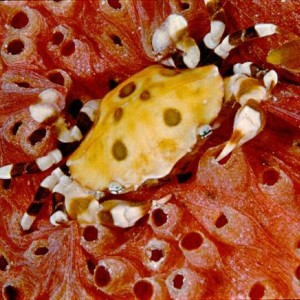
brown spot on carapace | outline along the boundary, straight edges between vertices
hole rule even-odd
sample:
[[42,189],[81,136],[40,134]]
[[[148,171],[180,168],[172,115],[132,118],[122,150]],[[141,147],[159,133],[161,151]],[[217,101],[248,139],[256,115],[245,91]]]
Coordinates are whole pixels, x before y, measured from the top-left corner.
[[144,90],[140,95],[140,99],[144,101],[148,100],[150,97],[151,96],[149,91],[148,90]]
[[128,153],[127,149],[125,145],[122,141],[118,140],[113,144],[112,148],[112,152],[113,156],[117,161],[121,161],[125,159],[128,155]]
[[171,127],[176,126],[181,122],[182,116],[181,118],[181,114],[177,109],[171,108],[169,108],[165,110],[163,115],[164,121],[166,125]]
[[114,120],[116,121],[120,121],[121,117],[122,119],[123,113],[123,109],[120,107],[119,107],[115,110],[114,115]]
[[122,87],[119,92],[119,96],[120,98],[124,98],[130,95],[135,91],[136,87],[135,83],[133,82],[129,82],[129,83]]

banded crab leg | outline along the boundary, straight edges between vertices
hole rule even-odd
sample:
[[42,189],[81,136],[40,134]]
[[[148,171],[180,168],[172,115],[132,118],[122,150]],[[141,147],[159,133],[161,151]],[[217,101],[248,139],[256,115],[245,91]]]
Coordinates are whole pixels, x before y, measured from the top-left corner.
[[[233,133],[223,149],[215,160],[220,161],[230,153],[238,146],[242,145],[256,136],[264,128],[264,114],[259,106],[261,101],[267,100],[270,94],[271,89],[277,84],[277,73],[272,70],[265,70],[254,68],[250,73],[252,64],[248,62],[243,65],[239,65],[234,67],[236,74],[225,79],[224,83],[225,87],[225,102],[229,101],[233,99],[240,103],[241,107],[237,112],[234,120]],[[255,77],[246,76],[251,75]],[[242,73],[248,73],[246,75]]]
[[262,68],[259,67],[252,62],[246,62],[242,64],[238,63],[233,66],[233,70],[234,74],[242,74],[259,79],[263,81],[264,85],[270,93],[277,83],[278,79],[278,75],[277,75],[276,71]]
[[221,0],[204,0],[210,19],[210,32],[205,35],[204,39],[204,43],[207,48],[211,49],[215,49],[220,43],[223,35],[225,31],[225,13],[222,7],[222,5]]
[[234,32],[226,36],[218,46],[213,50],[217,55],[224,59],[229,55],[230,51],[244,43],[255,39],[264,37],[279,33],[279,29],[276,25],[272,24],[264,23],[256,24],[245,29]]
[[49,169],[53,166],[57,164],[76,147],[83,136],[90,128],[94,121],[96,116],[96,112],[98,108],[98,101],[94,100],[91,100],[84,105],[81,109],[79,113],[76,125],[69,130],[67,128],[65,124],[63,119],[59,118],[55,121],[55,126],[58,132],[58,136],[57,138],[59,142],[58,148],[51,151],[44,156],[38,158],[32,162],[22,162],[14,164],[11,164],[0,167],[0,179],[9,180],[15,177],[20,176],[24,174],[30,174],[45,171]]
[[79,224],[83,226],[90,224],[100,224],[111,227],[116,227],[127,228],[132,226],[139,220],[145,216],[150,210],[154,206],[158,203],[165,203],[171,199],[171,194],[157,200],[138,202],[128,201],[115,199],[109,200],[99,203],[99,199],[104,195],[100,192],[96,192],[88,190],[82,187],[68,176],[67,170],[62,168],[57,168],[43,181],[33,201],[26,212],[23,216],[21,222],[21,226],[24,231],[29,230],[37,217],[46,198],[52,192],[53,213],[51,214],[50,221],[53,225],[57,226],[68,223],[69,218],[76,219]]
[[[33,162],[26,162],[7,165],[0,168],[0,179],[8,180],[21,175],[35,173],[48,170],[53,166],[58,163],[66,156],[77,147],[78,143],[91,127],[96,117],[96,112],[98,108],[99,104],[97,100],[91,100],[82,107],[78,115],[77,122],[69,131],[66,126],[64,120],[59,117],[55,123],[55,126],[58,132],[58,138],[59,144],[57,149],[50,151],[47,155],[38,158]],[[68,172],[67,168],[61,167],[62,168],[57,168],[47,177],[43,180],[26,212],[23,216],[21,222],[21,227],[25,230],[29,230],[42,208],[45,201],[55,188],[59,182]],[[55,203],[54,208],[59,207],[58,203]],[[57,202],[57,198],[52,201]]]
[[61,168],[56,168],[53,172],[42,181],[32,201],[28,207],[21,220],[21,226],[24,231],[29,230],[31,227],[36,218],[40,212],[43,206],[45,201],[52,192],[54,188],[57,184],[59,180],[63,175],[64,174]]

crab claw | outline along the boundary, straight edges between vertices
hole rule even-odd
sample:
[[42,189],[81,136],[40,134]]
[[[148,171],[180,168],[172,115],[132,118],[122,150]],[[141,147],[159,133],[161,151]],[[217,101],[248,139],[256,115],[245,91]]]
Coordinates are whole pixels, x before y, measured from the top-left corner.
[[241,107],[238,111],[235,117],[233,129],[233,132],[229,141],[225,145],[223,149],[216,159],[218,161],[220,161],[233,151],[236,147],[242,145],[253,138],[258,135],[258,133],[262,130],[264,123],[264,115],[262,111],[255,105],[249,104],[247,103],[246,105]]

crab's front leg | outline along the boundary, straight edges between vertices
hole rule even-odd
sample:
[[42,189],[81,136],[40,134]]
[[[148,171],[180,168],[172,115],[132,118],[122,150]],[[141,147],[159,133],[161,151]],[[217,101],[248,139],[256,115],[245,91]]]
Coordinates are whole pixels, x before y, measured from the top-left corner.
[[236,65],[234,68],[235,75],[229,77],[224,80],[225,90],[225,102],[232,100],[234,100],[240,103],[241,107],[237,112],[234,120],[233,131],[231,137],[221,152],[216,159],[220,161],[233,151],[236,147],[242,145],[256,136],[257,136],[264,126],[264,114],[260,107],[260,102],[268,99],[271,91],[277,83],[277,75],[275,71],[264,70],[256,67],[252,63],[248,62],[248,63]]

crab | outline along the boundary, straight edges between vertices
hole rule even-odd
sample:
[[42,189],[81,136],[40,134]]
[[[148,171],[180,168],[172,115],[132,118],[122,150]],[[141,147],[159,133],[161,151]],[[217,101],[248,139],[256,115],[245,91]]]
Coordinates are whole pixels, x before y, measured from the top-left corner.
[[[66,223],[71,219],[76,219],[80,225],[101,224],[125,228],[132,226],[145,215],[158,203],[165,203],[170,199],[170,195],[151,202],[133,202],[118,199],[117,194],[139,189],[145,183],[161,179],[168,175],[176,164],[193,149],[199,139],[205,139],[214,130],[214,123],[222,108],[223,103],[233,99],[239,103],[240,107],[235,117],[232,136],[215,159],[219,162],[236,148],[253,138],[263,129],[264,123],[263,113],[259,106],[261,101],[268,99],[277,81],[277,73],[272,70],[261,69],[249,62],[233,66],[234,74],[223,79],[216,65],[199,66],[200,58],[200,50],[194,39],[189,36],[187,22],[183,16],[172,13],[155,32],[152,39],[153,50],[160,64],[153,65],[130,77],[110,92],[101,100],[91,100],[84,105],[79,114],[77,124],[69,130],[64,119],[58,116],[55,109],[55,102],[58,96],[56,90],[48,89],[39,94],[38,102],[29,107],[32,118],[41,123],[51,120],[58,133],[59,147],[32,162],[9,164],[0,168],[0,179],[8,180],[26,173],[45,171],[60,163],[70,153],[65,165],[57,167],[41,183],[32,202],[21,220],[22,230],[29,230],[37,217],[46,199],[52,193],[53,207],[54,211],[50,218],[51,223],[55,225]],[[205,0],[211,19],[211,30],[204,38],[205,46],[224,59],[234,47],[251,39],[271,35],[277,33],[277,27],[272,24],[258,24],[245,30],[233,33],[221,40],[225,31],[224,14],[220,5],[214,5],[214,1]],[[110,196],[109,200],[101,201],[102,196],[108,192]],[[188,68],[178,69],[178,61]]]

